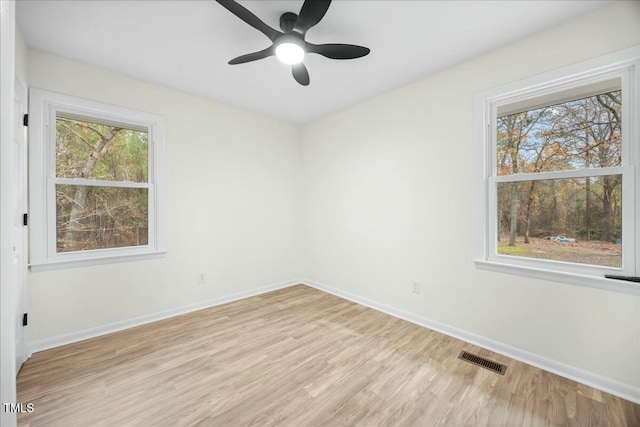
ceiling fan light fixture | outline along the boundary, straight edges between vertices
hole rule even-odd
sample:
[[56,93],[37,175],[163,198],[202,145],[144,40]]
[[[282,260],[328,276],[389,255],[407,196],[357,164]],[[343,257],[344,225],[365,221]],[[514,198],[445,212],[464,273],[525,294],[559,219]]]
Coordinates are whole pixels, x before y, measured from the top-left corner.
[[286,12],[280,16],[280,31],[271,27],[235,0],[215,0],[223,7],[249,25],[264,34],[272,42],[270,46],[260,51],[249,53],[229,60],[230,65],[240,64],[275,56],[282,62],[291,66],[291,73],[296,82],[303,86],[308,86],[310,82],[308,70],[303,62],[307,53],[314,53],[332,59],[354,59],[368,55],[370,50],[365,47],[355,45],[334,43],[317,45],[305,41],[306,32],[322,20],[330,5],[332,0],[304,0],[300,13]]
[[293,65],[301,63],[305,56],[305,51],[299,44],[290,42],[284,42],[279,44],[276,48],[275,52],[278,59],[283,63]]

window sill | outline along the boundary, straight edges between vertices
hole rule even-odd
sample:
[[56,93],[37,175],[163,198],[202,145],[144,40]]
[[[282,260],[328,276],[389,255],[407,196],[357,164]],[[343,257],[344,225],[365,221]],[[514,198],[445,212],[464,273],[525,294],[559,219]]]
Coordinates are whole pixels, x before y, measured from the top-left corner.
[[511,265],[507,264],[484,260],[474,260],[476,268],[491,271],[545,280],[572,284],[587,287],[635,295],[640,295],[640,285],[634,283],[600,277],[561,272],[536,268]]
[[98,265],[125,262],[140,261],[165,257],[166,251],[155,251],[153,252],[149,252],[137,254],[125,254],[106,256],[101,257],[69,260],[54,261],[30,264],[29,267],[31,272],[38,272],[71,268],[86,267]]

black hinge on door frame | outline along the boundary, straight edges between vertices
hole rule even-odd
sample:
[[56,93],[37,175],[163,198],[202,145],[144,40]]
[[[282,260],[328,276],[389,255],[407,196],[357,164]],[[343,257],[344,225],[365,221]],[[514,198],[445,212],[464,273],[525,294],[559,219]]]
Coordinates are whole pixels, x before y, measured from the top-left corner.
[[27,226],[28,224],[28,213],[24,213],[23,216],[23,226]]
[[27,326],[28,324],[28,313],[24,313],[23,316],[23,320],[22,322],[23,326]]
[[23,126],[28,126],[28,114],[24,114],[23,117]]

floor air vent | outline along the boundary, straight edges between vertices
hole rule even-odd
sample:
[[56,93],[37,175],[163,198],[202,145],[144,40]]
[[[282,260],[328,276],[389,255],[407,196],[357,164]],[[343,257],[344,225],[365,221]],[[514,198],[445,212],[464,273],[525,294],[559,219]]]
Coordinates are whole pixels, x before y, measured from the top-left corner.
[[507,366],[490,360],[468,352],[462,351],[458,357],[460,359],[474,364],[504,376]]

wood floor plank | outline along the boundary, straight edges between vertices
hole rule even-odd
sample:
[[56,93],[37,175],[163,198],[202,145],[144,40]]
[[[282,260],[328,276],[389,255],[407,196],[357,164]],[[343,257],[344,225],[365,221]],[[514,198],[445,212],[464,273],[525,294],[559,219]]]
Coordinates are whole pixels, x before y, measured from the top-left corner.
[[[20,426],[199,426],[352,426],[640,426],[640,406],[478,347],[308,287],[300,285],[35,354],[21,369],[18,379],[18,401],[34,403],[35,412],[18,414]],[[456,358],[463,349],[509,366],[503,377]]]

